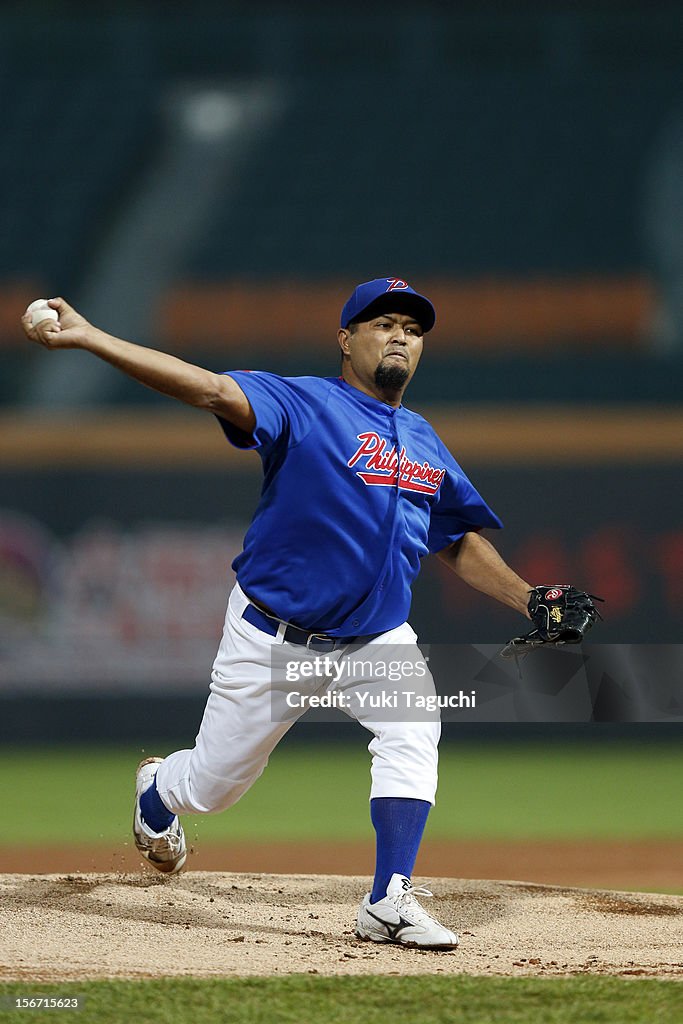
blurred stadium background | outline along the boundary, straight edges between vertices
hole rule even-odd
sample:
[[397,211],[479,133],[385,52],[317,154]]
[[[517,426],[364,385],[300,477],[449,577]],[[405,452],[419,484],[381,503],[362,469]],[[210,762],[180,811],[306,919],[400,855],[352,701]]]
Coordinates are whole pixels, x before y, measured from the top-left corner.
[[[532,580],[568,579],[608,599],[600,642],[677,643],[680,639],[683,557],[681,502],[683,323],[683,12],[678,4],[426,3],[264,4],[24,3],[0,7],[0,580],[0,737],[4,743],[191,741],[201,711],[236,554],[260,488],[259,458],[230,450],[215,423],[141,388],[83,353],[50,354],[24,342],[17,320],[33,297],[62,294],[99,327],[215,369],[265,368],[284,374],[338,372],[335,333],[340,306],[356,282],[384,274],[402,276],[434,298],[439,316],[407,403],[428,416],[507,526],[497,542],[510,563]],[[518,619],[427,564],[415,591],[413,624],[426,642],[499,643],[520,627]],[[449,729],[447,743],[469,735],[466,725]]]

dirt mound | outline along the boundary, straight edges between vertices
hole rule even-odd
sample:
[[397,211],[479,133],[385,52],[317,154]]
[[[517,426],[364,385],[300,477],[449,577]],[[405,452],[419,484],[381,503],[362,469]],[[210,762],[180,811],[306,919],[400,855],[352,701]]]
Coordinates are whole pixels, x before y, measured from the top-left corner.
[[[492,879],[521,878],[541,884],[643,891],[677,891],[680,887],[683,840],[512,840],[499,841],[430,838],[420,849],[415,870],[416,876]],[[187,870],[250,873],[363,875],[369,871],[375,860],[375,840],[369,837],[364,841],[251,842],[201,843],[191,842]],[[44,874],[65,873],[138,873],[143,863],[131,840],[115,844],[13,846],[0,848],[0,873]]]
[[683,978],[683,897],[558,887],[516,882],[471,881],[442,878],[427,880],[436,897],[424,901],[440,920],[459,931],[462,945],[453,952],[430,953],[358,941],[353,932],[356,908],[370,881],[363,877],[190,872],[172,879],[146,873],[131,874],[0,875],[0,979],[50,981],[113,977],[267,975],[309,972],[323,974],[403,974],[558,975],[574,973],[634,975]]

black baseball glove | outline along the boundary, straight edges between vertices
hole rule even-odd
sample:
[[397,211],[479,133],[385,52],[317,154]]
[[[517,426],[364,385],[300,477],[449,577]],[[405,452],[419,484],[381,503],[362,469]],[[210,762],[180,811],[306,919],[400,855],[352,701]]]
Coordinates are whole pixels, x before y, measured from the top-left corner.
[[527,634],[511,640],[501,652],[503,658],[517,657],[539,647],[580,643],[600,615],[593,601],[603,600],[569,585],[538,585],[531,591],[528,606],[529,615],[536,628]]

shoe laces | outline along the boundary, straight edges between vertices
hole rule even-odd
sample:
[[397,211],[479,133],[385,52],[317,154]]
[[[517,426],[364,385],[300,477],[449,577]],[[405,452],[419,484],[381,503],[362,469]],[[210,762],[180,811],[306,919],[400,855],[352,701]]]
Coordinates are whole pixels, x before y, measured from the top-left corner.
[[170,826],[168,836],[168,843],[174,853],[179,852],[182,846],[182,834],[178,826],[178,822],[174,825]]
[[403,907],[407,907],[413,910],[417,910],[427,917],[431,917],[419,903],[416,896],[426,897],[432,897],[433,893],[424,886],[414,886],[412,885],[399,893],[396,899],[396,905],[399,912]]
[[166,831],[154,837],[148,837],[150,847],[158,852],[170,850],[174,854],[180,852],[182,845],[182,833],[177,819]]

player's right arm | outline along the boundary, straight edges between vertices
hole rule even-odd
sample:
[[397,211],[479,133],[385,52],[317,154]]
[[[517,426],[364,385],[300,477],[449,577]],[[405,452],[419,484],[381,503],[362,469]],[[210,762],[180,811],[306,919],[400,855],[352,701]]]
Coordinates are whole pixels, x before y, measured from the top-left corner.
[[97,329],[71,307],[61,298],[49,299],[49,305],[58,312],[59,322],[47,319],[32,327],[30,313],[22,317],[22,326],[27,337],[49,349],[77,348],[90,352],[144,385],[192,406],[212,412],[249,434],[253,432],[256,422],[254,413],[245,394],[232,377],[215,373],[162,352],[122,340]]

